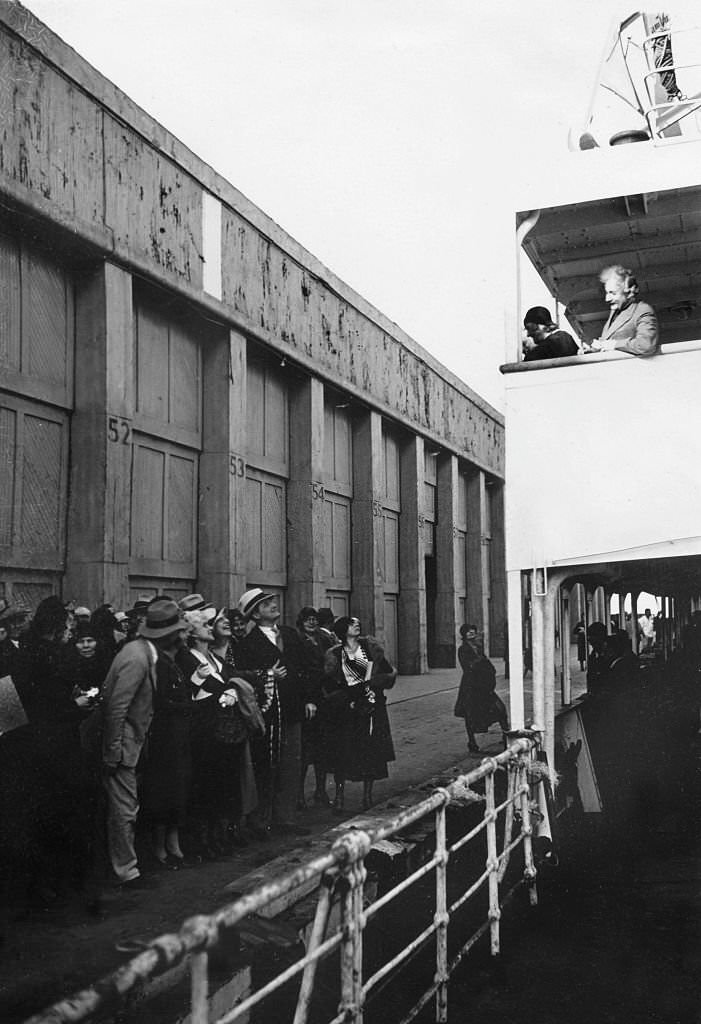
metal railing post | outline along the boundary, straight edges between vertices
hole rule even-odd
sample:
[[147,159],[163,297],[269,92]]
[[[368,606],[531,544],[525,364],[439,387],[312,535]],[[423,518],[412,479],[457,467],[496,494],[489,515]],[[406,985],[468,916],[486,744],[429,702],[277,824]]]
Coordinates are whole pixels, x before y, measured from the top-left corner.
[[[363,1024],[365,1002],[378,998],[385,980],[394,979],[421,949],[426,956],[435,937],[435,976],[401,1022],[409,1024],[433,1002],[437,1024],[448,1021],[448,986],[451,975],[479,940],[490,930],[492,956],[500,953],[500,910],[524,884],[530,888],[532,904],[537,902],[532,837],[544,766],[534,765],[530,753],[539,742],[534,730],[517,734],[504,754],[484,759],[479,766],[417,803],[404,808],[387,820],[378,822],[370,833],[356,828],[340,836],[331,849],[312,857],[291,871],[251,891],[209,915],[198,915],[187,919],[177,933],[158,936],[128,962],[89,987],[49,1007],[25,1024],[76,1024],[104,1016],[111,1000],[125,1000],[134,989],[172,967],[188,965],[190,974],[191,1024],[207,1024],[213,1010],[209,1003],[208,950],[217,949],[226,930],[236,928],[246,917],[274,904],[283,896],[302,898],[317,881],[320,887],[319,902],[306,953],[218,1017],[220,1024],[246,1019],[252,1009],[298,977],[301,981],[293,1024],[304,1024],[308,1020],[319,963],[340,951],[340,1003],[332,1024]],[[429,924],[364,981],[363,962],[364,929],[389,903],[435,871],[435,912]],[[387,837],[397,835],[430,815],[435,815],[436,843],[432,857],[366,907],[364,899],[365,857]],[[487,861],[475,879],[468,878],[455,902],[449,902],[448,865],[459,851],[475,840],[486,845]],[[488,889],[488,914],[462,944],[451,960],[447,959],[450,918],[479,892],[481,901]],[[450,844],[447,835],[447,808],[453,799],[466,804],[486,803],[483,816]],[[509,858],[518,846],[524,846],[524,873],[510,889],[501,888]],[[507,791],[497,804],[495,774],[503,766],[509,773]],[[338,894],[342,920],[329,938],[326,933]],[[513,802],[521,811],[520,833],[513,837]],[[470,788],[479,781],[485,783],[484,799]],[[504,810],[504,850],[497,852]],[[284,998],[294,999],[290,988]]]
[[362,963],[363,884],[366,873],[362,859],[349,865],[344,874],[345,889],[342,900],[341,984],[341,1004],[339,1009],[343,1012],[346,1024],[363,1024]]
[[[330,916],[334,879],[328,875],[322,878],[317,907],[307,950],[308,953],[315,951],[324,939]],[[313,993],[316,971],[319,963],[315,960],[306,965],[302,979],[293,1024],[306,1024]]]
[[500,949],[499,926],[500,915],[498,870],[499,864],[497,849],[494,779],[497,766],[495,760],[491,759],[493,769],[485,779],[486,808],[485,812],[487,843],[487,857],[486,866],[489,872],[488,886],[489,892],[489,911],[491,950],[493,956],[499,955]]
[[510,860],[509,846],[512,834],[515,806],[517,798],[516,794],[518,779],[517,764],[513,761],[508,764],[507,770],[508,774],[507,797],[508,804],[505,813],[503,839],[504,854],[501,860],[497,875],[497,879],[500,884],[504,879]]
[[193,954],[191,964],[191,1024],[208,1024],[209,1016],[208,997],[209,993],[208,972],[208,953],[205,951]]
[[519,785],[521,789],[521,812],[522,824],[521,829],[523,837],[524,853],[524,878],[529,891],[529,899],[531,906],[537,906],[538,898],[536,880],[537,872],[533,858],[532,837],[533,830],[531,822],[530,801],[530,789],[528,775],[528,767],[533,755],[530,751],[528,757],[519,757]]
[[438,986],[436,993],[436,1024],[445,1024],[448,1019],[448,926],[449,920],[447,896],[447,868],[449,856],[446,835],[446,809],[449,798],[446,790],[446,803],[436,809],[436,908],[434,921],[436,925],[436,972],[435,981]]

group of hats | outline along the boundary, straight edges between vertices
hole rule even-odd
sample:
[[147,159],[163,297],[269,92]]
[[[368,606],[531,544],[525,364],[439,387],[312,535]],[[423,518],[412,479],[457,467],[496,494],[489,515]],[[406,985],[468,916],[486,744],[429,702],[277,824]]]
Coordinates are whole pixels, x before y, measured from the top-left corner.
[[[191,623],[184,617],[189,613],[212,613],[207,619],[214,619],[218,614],[216,608],[200,594],[194,593],[181,598],[178,602],[167,598],[157,598],[147,604],[145,610],[145,619],[139,629],[140,635],[150,639],[158,639],[180,630],[189,628]],[[252,588],[244,593],[237,604],[237,611],[247,619],[263,601],[271,599],[274,595],[266,592],[259,588]]]
[[[143,636],[150,639],[161,638],[179,630],[189,628],[190,624],[183,616],[187,613],[212,611],[211,618],[215,618],[217,614],[216,608],[204,599],[203,595],[195,593],[185,596],[177,602],[171,599],[159,598],[150,602],[146,609],[146,617],[138,632]],[[247,619],[261,603],[275,596],[259,588],[252,588],[244,593],[238,601],[236,610]]]
[[[127,612],[115,612],[115,619],[120,623],[132,615],[145,616],[138,630],[139,634],[150,639],[158,639],[183,629],[188,629],[191,624],[184,616],[188,613],[196,612],[205,613],[211,611],[210,619],[217,617],[217,609],[200,594],[192,593],[176,601],[169,598],[153,598],[141,597],[136,600],[132,609]],[[234,611],[248,619],[260,604],[276,596],[259,588],[253,588],[246,591],[240,598]],[[4,599],[0,599],[0,622],[16,614],[16,610],[10,609]],[[87,607],[79,606],[73,610],[77,619],[87,619],[91,614]]]

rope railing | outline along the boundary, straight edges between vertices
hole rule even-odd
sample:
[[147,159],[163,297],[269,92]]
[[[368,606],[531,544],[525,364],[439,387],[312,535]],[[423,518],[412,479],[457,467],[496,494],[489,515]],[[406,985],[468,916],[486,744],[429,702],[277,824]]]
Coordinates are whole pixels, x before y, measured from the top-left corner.
[[[145,950],[106,977],[30,1019],[26,1024],[76,1024],[93,1020],[162,973],[187,961],[190,967],[191,1024],[209,1024],[209,951],[218,947],[222,934],[286,894],[309,892],[309,883],[319,879],[318,901],[306,952],[218,1018],[217,1024],[232,1024],[277,990],[301,975],[293,1024],[307,1024],[320,962],[338,950],[340,958],[340,1002],[333,1023],[362,1024],[365,998],[398,973],[435,936],[435,978],[403,1020],[410,1022],[435,995],[435,1019],[438,1024],[447,1021],[449,977],[473,945],[489,931],[492,955],[499,953],[499,925],[502,908],[520,886],[528,886],[532,905],[537,901],[531,834],[532,787],[543,784],[540,775],[528,776],[538,744],[537,733],[520,733],[503,753],[483,760],[479,766],[368,831],[356,828],[343,834],[329,850],[212,913],[189,918],[177,933],[156,937]],[[435,909],[432,921],[363,980],[363,936],[367,927],[389,903],[434,872],[435,876]],[[435,823],[435,851],[426,862],[365,907],[366,859],[374,844],[400,833],[433,814]],[[450,904],[448,900],[448,868],[452,857],[485,831],[487,852],[485,870]],[[488,894],[488,915],[462,944],[458,953],[448,960],[448,930],[452,917],[486,883]],[[484,803],[481,821],[451,845],[447,841],[446,810],[450,803]],[[505,895],[500,888],[511,855],[523,845],[523,875]],[[495,802],[495,776],[501,771],[508,773],[506,800]],[[332,936],[326,935],[334,906],[340,909],[340,925]],[[484,780],[484,796],[476,794],[471,787]],[[499,816],[504,817],[499,851]]]

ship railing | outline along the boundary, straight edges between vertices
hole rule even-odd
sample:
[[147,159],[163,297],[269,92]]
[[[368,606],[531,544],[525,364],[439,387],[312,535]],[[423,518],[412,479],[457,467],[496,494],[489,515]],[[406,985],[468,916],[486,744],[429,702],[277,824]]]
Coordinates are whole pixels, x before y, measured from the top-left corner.
[[[538,757],[540,733],[528,731],[512,734],[506,751],[483,760],[480,765],[368,831],[352,827],[325,852],[209,914],[188,918],[177,933],[161,935],[113,973],[36,1015],[26,1024],[63,1024],[102,1019],[120,1005],[127,1008],[129,997],[165,972],[187,962],[190,975],[190,1024],[214,1024],[210,1003],[210,956],[247,917],[296,892],[307,894],[317,886],[316,910],[304,955],[216,1018],[216,1024],[229,1024],[248,1019],[251,1010],[293,979],[299,979],[293,1023],[307,1024],[320,962],[338,951],[338,1011],[329,1024],[361,1024],[367,998],[411,963],[420,951],[435,959],[433,980],[401,1020],[408,1024],[433,1000],[436,1023],[447,1021],[449,978],[482,937],[488,935],[492,957],[500,952],[500,921],[502,910],[518,891],[526,888],[531,906],[538,903],[533,843],[534,824],[544,820],[546,770]],[[368,977],[364,977],[363,935],[391,902],[432,873],[435,877],[432,921]],[[368,904],[366,859],[375,845],[433,817],[436,844],[429,859],[378,898]],[[448,864],[470,844],[480,844],[487,861],[477,857],[476,875],[461,882],[459,895],[449,902]],[[449,842],[446,813],[451,804],[477,807],[454,841]],[[450,923],[471,900],[473,908],[480,893],[487,906],[471,918],[470,934],[451,929],[451,956],[448,943]],[[501,773],[499,797],[494,783]],[[435,937],[433,952],[428,944]]]
[[[649,35],[642,43],[649,71],[643,76],[649,104],[644,111],[652,140],[657,144],[673,141],[696,138],[701,134],[701,121],[698,116],[701,109],[701,61],[699,57],[701,45],[701,26],[692,26],[682,29],[663,29]],[[666,100],[659,97],[666,94]]]

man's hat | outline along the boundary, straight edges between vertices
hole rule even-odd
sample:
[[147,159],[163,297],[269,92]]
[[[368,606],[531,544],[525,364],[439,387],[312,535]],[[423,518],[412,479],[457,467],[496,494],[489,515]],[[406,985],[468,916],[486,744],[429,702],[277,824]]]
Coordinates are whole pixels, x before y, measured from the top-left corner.
[[179,606],[182,611],[193,611],[203,609],[206,604],[204,597],[200,594],[191,594],[181,598],[178,602]]
[[149,639],[158,639],[169,635],[182,629],[189,629],[188,623],[183,619],[179,608],[175,601],[163,598],[154,600],[147,608],[145,620],[139,628],[138,634]]
[[244,616],[248,618],[259,604],[276,596],[266,592],[259,588],[254,588],[245,592],[238,601],[238,609]]
[[84,606],[79,606],[74,609],[73,613],[76,618],[90,618],[91,614],[90,609]]

